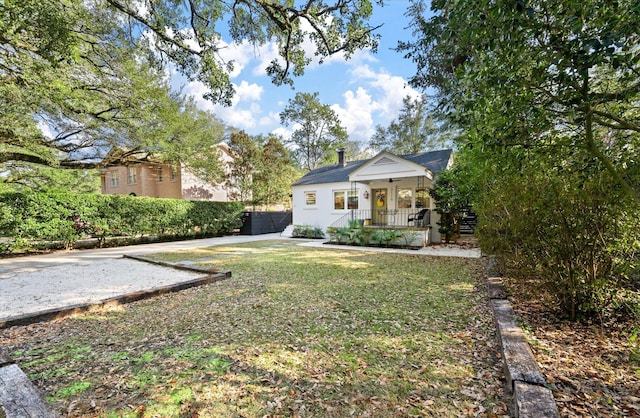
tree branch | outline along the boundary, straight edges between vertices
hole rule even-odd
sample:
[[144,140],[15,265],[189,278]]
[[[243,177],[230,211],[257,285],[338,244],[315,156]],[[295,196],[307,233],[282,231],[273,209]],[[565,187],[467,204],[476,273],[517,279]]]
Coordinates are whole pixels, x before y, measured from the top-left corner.
[[108,4],[109,4],[153,31],[160,39],[169,44],[195,55],[199,56],[203,53],[201,51],[197,51],[186,44],[175,39],[167,35],[165,28],[156,27],[153,23],[138,14],[116,0],[106,0]]

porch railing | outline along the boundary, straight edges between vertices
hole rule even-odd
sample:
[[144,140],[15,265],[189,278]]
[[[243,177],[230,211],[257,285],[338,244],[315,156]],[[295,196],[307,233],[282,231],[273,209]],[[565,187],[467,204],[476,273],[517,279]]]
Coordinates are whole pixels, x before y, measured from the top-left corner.
[[429,209],[389,209],[383,210],[355,209],[350,211],[330,225],[333,227],[346,227],[350,225],[350,222],[357,222],[361,225],[365,226],[392,227],[409,228],[407,227],[423,228],[427,228],[431,223],[430,219],[431,213]]

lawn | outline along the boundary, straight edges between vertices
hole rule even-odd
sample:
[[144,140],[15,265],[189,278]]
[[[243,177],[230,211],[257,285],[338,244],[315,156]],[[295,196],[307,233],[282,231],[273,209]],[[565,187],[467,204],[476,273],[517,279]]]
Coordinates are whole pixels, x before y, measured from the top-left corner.
[[191,261],[207,268],[231,269],[233,277],[229,280],[127,305],[111,311],[74,317],[62,321],[0,330],[0,345],[6,348],[60,413],[71,416],[291,417],[496,416],[506,415],[502,370],[491,312],[481,280],[480,260],[445,258],[303,247],[289,240],[223,246],[151,256],[166,261]]

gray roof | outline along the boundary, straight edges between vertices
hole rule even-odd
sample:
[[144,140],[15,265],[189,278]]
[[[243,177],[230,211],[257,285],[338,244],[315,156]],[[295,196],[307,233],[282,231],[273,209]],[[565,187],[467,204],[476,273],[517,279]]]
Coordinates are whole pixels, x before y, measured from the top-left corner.
[[[349,182],[349,175],[354,171],[372,159],[363,160],[348,162],[344,167],[337,164],[321,167],[310,171],[299,180],[293,184],[293,186],[344,182]],[[401,155],[399,157],[420,165],[426,168],[434,174],[438,174],[446,168],[452,153],[452,149],[446,149],[415,154]]]

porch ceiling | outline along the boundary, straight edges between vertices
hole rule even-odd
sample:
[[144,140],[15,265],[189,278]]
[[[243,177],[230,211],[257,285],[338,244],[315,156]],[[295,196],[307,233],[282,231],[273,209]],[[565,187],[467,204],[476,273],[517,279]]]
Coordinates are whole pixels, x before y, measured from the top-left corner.
[[363,176],[350,176],[349,181],[367,184],[382,182],[387,182],[390,178],[396,181],[404,179],[415,179],[419,177],[424,177],[431,181],[433,180],[433,176],[427,169],[423,172],[418,174],[416,173],[392,173],[373,175],[365,177]]

